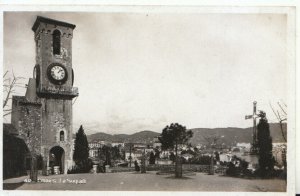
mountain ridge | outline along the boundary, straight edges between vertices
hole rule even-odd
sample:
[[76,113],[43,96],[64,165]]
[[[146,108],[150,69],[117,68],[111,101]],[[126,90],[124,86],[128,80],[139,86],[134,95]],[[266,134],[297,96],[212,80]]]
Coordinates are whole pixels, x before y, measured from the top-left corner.
[[[190,141],[193,145],[197,145],[197,144],[206,142],[204,138],[212,135],[217,135],[223,138],[220,141],[226,145],[231,145],[237,142],[242,143],[240,142],[251,143],[252,141],[252,127],[245,128],[231,127],[225,128],[194,128],[190,129],[194,133]],[[160,135],[160,133],[148,130],[144,130],[131,134],[110,134],[102,132],[86,135],[89,142],[96,140],[102,140],[110,142],[124,142],[151,143],[153,140],[153,138]],[[285,142],[282,135],[279,123],[270,123],[270,132],[272,139],[274,143],[283,143]],[[285,138],[286,136],[287,124],[283,124],[284,132]]]

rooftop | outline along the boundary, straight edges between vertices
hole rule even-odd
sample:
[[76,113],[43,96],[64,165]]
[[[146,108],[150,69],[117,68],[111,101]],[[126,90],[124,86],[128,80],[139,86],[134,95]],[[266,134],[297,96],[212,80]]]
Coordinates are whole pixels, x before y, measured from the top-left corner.
[[52,19],[40,16],[37,16],[37,18],[32,28],[33,31],[35,32],[38,27],[42,21],[42,23],[52,24],[60,26],[68,27],[73,29],[77,26],[76,25],[65,22]]

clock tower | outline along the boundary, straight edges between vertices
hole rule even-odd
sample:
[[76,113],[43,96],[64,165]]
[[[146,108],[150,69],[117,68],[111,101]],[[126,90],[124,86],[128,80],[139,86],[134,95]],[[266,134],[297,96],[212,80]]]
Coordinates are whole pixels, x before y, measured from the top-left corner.
[[42,104],[42,111],[41,115],[42,119],[42,149],[41,153],[45,155],[47,159],[47,163],[48,167],[59,166],[61,172],[66,173],[68,167],[72,165],[72,112],[72,99],[78,95],[78,89],[73,87],[74,75],[72,67],[72,44],[73,32],[75,25],[38,16],[32,28],[34,35],[36,46],[36,65],[34,69],[34,76],[36,83],[36,93]]
[[57,173],[67,173],[67,170],[72,167],[73,145],[72,131],[73,127],[72,118],[72,99],[78,96],[78,89],[73,86],[74,78],[74,74],[72,66],[72,44],[73,32],[75,25],[68,23],[38,16],[32,28],[36,47],[36,65],[34,66],[33,77],[29,81],[25,97],[13,96],[12,115],[12,123],[18,131],[20,136],[24,138],[32,157],[42,156],[43,168],[53,169],[55,167]]

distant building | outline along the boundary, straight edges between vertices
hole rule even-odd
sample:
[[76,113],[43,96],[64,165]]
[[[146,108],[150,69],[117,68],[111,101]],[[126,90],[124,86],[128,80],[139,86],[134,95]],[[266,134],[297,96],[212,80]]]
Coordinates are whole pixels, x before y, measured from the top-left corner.
[[112,142],[111,145],[113,147],[117,146],[118,147],[119,146],[123,148],[124,148],[125,145],[124,142]]
[[179,144],[178,147],[178,149],[183,150],[187,150],[188,148],[189,147],[185,144]]
[[93,148],[99,148],[103,146],[104,145],[99,142],[92,142],[88,144],[88,145],[90,149]]
[[98,157],[98,149],[100,148],[94,147],[92,148],[90,148],[89,151],[89,156],[90,158],[94,158]]
[[155,151],[154,150],[153,148],[146,148],[145,151],[146,154],[148,154]]
[[130,156],[132,161],[136,160],[140,160],[141,159],[143,155],[143,151],[141,150],[137,150],[135,151],[130,152],[126,151],[125,154],[125,159],[126,161],[130,161]]
[[229,162],[231,159],[232,155],[231,154],[223,153],[224,154],[219,154],[220,161],[223,162]]
[[160,153],[160,158],[169,158],[169,156],[170,156],[172,151],[166,150],[162,151]]
[[136,148],[143,148],[141,149],[147,148],[148,145],[144,143],[133,143],[133,147]]
[[251,146],[251,144],[249,143],[237,143],[236,146],[239,147],[246,148],[244,149],[250,150]]

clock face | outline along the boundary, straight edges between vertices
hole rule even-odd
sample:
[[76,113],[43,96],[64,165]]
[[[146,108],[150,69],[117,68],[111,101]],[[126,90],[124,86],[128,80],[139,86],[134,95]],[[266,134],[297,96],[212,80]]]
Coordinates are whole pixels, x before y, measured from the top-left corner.
[[53,79],[61,81],[62,80],[63,80],[66,75],[65,72],[64,68],[58,65],[56,65],[52,67],[51,70],[51,75]]
[[48,68],[48,77],[49,79],[52,83],[60,85],[64,83],[65,81],[66,83],[67,77],[67,73],[66,69],[63,65],[55,63],[56,64],[51,64]]

